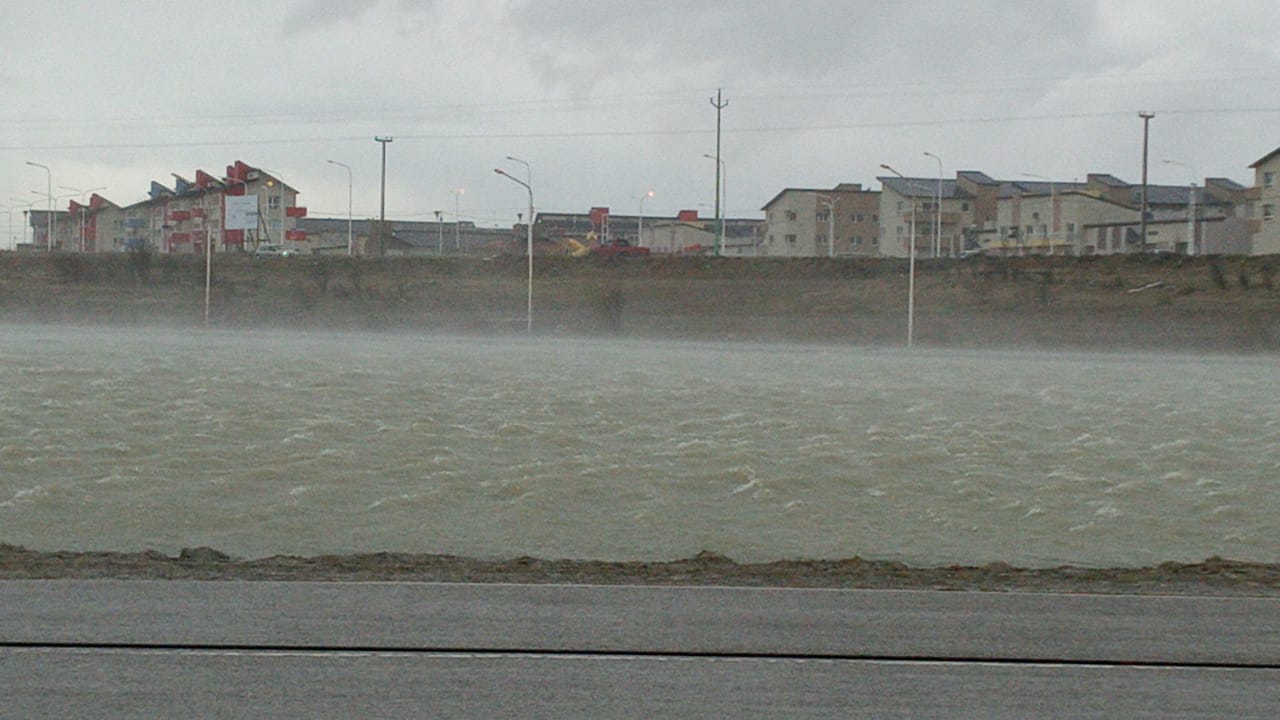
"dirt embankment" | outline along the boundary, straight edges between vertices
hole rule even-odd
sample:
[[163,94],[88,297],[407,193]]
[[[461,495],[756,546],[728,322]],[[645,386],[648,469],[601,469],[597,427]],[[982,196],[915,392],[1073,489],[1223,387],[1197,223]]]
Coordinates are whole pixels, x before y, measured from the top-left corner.
[[[1280,349],[1280,261],[1270,257],[1112,256],[1108,257],[936,260],[916,264],[914,341],[925,346],[1252,351]],[[907,263],[894,260],[660,258],[600,260],[538,257],[534,266],[534,327],[538,333],[900,345],[906,337]],[[527,265],[522,257],[488,259],[298,257],[261,260],[237,256],[214,257],[210,302],[211,322],[217,326],[501,333],[525,330]],[[0,256],[0,321],[194,325],[203,323],[205,290],[203,258],[167,256],[8,255]]]
[[1236,562],[1213,558],[1196,564],[1168,563],[1146,568],[1018,568],[1003,564],[918,568],[895,562],[852,559],[824,561],[802,560],[743,565],[708,551],[691,558],[668,562],[612,562],[523,558],[497,561],[448,556],[385,553],[310,557],[279,556],[252,560],[235,559],[210,548],[185,549],[175,557],[154,551],[135,553],[99,552],[39,552],[0,543],[0,579],[165,579],[237,581],[302,581],[495,582],[541,584],[629,584],[991,591],[1248,596],[1280,596],[1280,565]]

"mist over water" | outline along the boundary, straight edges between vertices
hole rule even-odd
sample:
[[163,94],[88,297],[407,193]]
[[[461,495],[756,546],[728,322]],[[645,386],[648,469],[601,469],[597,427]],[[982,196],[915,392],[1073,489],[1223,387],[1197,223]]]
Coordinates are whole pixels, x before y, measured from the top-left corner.
[[154,331],[0,326],[0,541],[45,550],[162,550],[207,545],[241,556],[379,551],[446,553],[476,556],[662,560],[713,550],[741,561],[862,556],[921,564],[974,563],[1132,565],[1206,558],[1280,561],[1280,366],[1270,357],[1070,354],[881,350],[856,347],[218,331]]

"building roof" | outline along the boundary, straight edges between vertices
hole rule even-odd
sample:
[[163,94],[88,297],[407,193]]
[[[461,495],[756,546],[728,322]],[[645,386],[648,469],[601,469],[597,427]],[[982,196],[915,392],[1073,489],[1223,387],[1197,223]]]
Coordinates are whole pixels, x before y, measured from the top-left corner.
[[1270,152],[1249,165],[1250,168],[1255,168],[1267,162],[1280,153],[1280,148],[1277,148]]
[[862,188],[860,183],[840,183],[834,188],[803,188],[789,187],[782,190],[762,206],[761,210],[767,211],[769,207],[775,204],[785,195],[789,193],[841,194],[851,195],[856,194],[874,194],[880,191]]
[[[932,198],[937,196],[939,191],[939,179],[935,177],[931,178],[920,178],[916,177],[902,178],[895,176],[881,177],[876,178],[883,186],[904,197],[915,197]],[[941,182],[941,195],[943,200],[952,199],[970,199],[971,195],[958,188],[957,180],[944,178]]]

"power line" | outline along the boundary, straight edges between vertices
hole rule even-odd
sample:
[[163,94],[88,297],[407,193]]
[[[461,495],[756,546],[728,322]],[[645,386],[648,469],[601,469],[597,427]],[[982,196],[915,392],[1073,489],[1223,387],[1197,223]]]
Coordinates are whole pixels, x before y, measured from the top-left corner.
[[[854,122],[813,125],[787,125],[744,127],[724,130],[725,135],[824,132],[885,128],[920,127],[939,127],[1007,123],[1025,123],[1072,120],[1086,120],[1130,116],[1132,110],[1095,112],[973,117],[965,118]],[[155,141],[108,143],[8,145],[0,146],[0,152],[35,151],[67,151],[281,145],[367,142],[367,135],[352,135],[214,140],[191,140],[164,142]],[[396,140],[445,141],[559,139],[577,139],[631,137],[669,137],[714,135],[714,128],[657,130],[586,130],[523,132],[399,133]],[[1280,107],[1188,109],[1184,110],[1155,110],[1163,115],[1231,115],[1280,113]]]

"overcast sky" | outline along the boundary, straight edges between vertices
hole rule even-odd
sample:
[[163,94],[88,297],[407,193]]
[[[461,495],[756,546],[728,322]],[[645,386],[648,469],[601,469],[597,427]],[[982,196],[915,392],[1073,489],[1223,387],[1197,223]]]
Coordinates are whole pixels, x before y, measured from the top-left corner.
[[172,184],[171,172],[191,178],[197,168],[219,175],[236,159],[273,171],[299,190],[312,216],[346,216],[348,176],[328,159],[353,167],[355,216],[377,215],[379,152],[374,135],[389,135],[387,213],[394,219],[430,219],[435,209],[452,216],[458,187],[461,217],[484,226],[510,225],[527,204],[524,189],[492,172],[499,165],[524,178],[512,155],[531,162],[536,204],[542,211],[583,212],[595,205],[634,215],[644,192],[646,215],[692,208],[712,216],[716,113],[709,100],[723,87],[723,147],[729,215],[753,217],[779,189],[856,182],[873,187],[884,162],[911,176],[934,177],[940,156],[946,176],[970,169],[1013,180],[1030,173],[1068,181],[1103,171],[1137,183],[1141,176],[1141,109],[1157,113],[1151,124],[1151,181],[1188,183],[1189,170],[1160,162],[1171,158],[1194,166],[1199,176],[1225,176],[1250,185],[1249,164],[1280,145],[1280,4],[1272,0],[1197,2],[1178,0],[771,1],[517,0],[221,0],[217,2],[77,1],[26,3],[4,0],[7,19],[0,27],[0,204],[44,203],[45,173],[26,161],[51,166],[54,186],[94,188],[121,206],[144,199],[151,179]]

